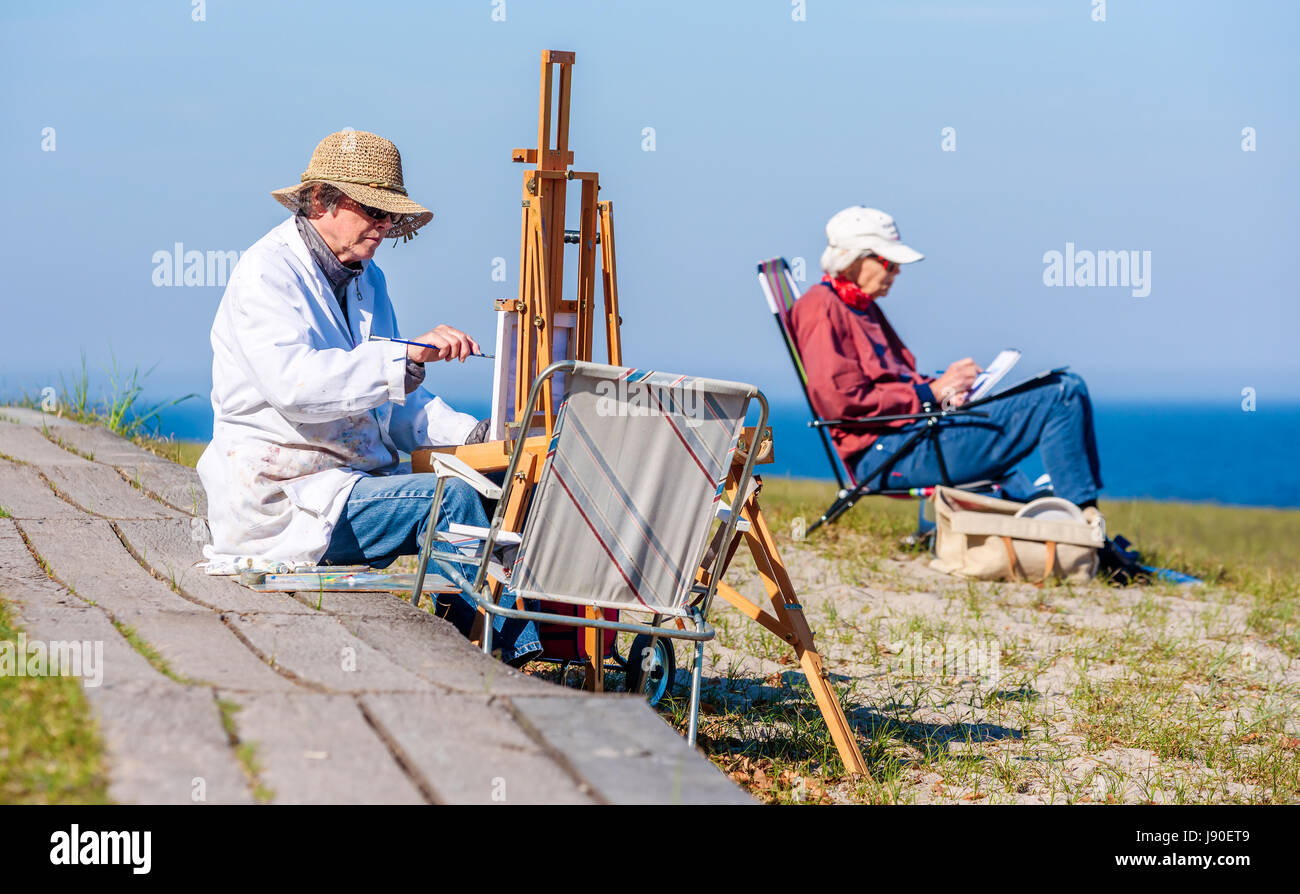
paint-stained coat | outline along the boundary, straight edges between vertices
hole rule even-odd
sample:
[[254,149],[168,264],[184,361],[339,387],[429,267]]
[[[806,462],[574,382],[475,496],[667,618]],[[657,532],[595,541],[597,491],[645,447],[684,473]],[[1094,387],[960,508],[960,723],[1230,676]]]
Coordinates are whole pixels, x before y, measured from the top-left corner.
[[207,494],[212,542],[203,552],[217,565],[248,557],[256,561],[317,562],[324,553],[353,483],[363,475],[398,472],[398,450],[463,443],[477,422],[473,416],[458,412],[423,388],[405,394],[406,345],[366,340],[370,334],[400,337],[383,272],[371,261],[347,289],[350,327],[344,322],[327,282],[289,217],[243,254],[229,281],[212,326],[214,436],[197,467]]

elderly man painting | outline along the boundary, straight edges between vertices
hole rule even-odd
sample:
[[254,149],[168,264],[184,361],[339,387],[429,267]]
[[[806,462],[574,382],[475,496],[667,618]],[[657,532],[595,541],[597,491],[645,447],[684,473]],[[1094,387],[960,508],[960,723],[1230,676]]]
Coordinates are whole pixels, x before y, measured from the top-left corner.
[[[879,307],[904,265],[923,259],[920,253],[900,242],[894,220],[886,212],[854,205],[834,215],[826,226],[828,245],[820,261],[826,276],[793,305],[790,323],[805,366],[813,408],[826,420],[919,413],[925,405],[960,407],[980,370],[971,358],[955,361],[938,377],[921,374],[914,358]],[[957,415],[943,422],[939,436],[944,461],[954,483],[1004,477],[1037,446],[1057,495],[1075,502],[1090,519],[1102,484],[1089,395],[1081,377],[1070,373],[1055,373],[1029,387],[1014,389],[979,408],[984,417]],[[831,429],[836,449],[860,482],[876,475],[923,422],[895,422],[893,431],[847,426]],[[889,480],[877,484],[894,488],[922,487],[942,482],[940,463],[933,444],[927,437],[889,469]]]
[[[214,436],[197,466],[208,497],[212,544],[204,549],[213,570],[254,563],[389,565],[397,556],[416,553],[429,515],[436,476],[399,466],[399,452],[482,439],[480,423],[422,388],[427,361],[464,360],[479,349],[474,340],[456,328],[440,324],[415,339],[433,348],[370,340],[371,336],[400,337],[384,274],[372,259],[384,237],[410,238],[434,216],[406,195],[399,152],[391,142],[371,133],[347,131],[327,135],[316,148],[300,183],[271,194],[295,214],[267,233],[242,256],[229,281],[212,326]],[[445,487],[439,527],[455,522],[484,526],[489,522],[475,491],[454,479]],[[533,625],[498,620],[496,640],[508,661],[521,662],[540,650]],[[452,620],[465,631],[475,615],[468,601],[453,604]]]

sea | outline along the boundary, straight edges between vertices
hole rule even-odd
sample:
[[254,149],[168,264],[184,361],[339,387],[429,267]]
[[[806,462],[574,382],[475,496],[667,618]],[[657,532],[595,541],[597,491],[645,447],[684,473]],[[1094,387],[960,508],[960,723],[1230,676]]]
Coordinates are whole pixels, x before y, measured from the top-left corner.
[[[1103,498],[1134,498],[1215,503],[1228,505],[1300,508],[1300,404],[1246,410],[1236,403],[1110,403],[1094,399],[1094,415],[1104,483]],[[833,480],[833,474],[816,432],[808,427],[809,412],[803,403],[787,402],[772,405],[770,424],[774,433],[776,462],[760,469],[767,476]],[[212,432],[212,414],[205,395],[162,411],[157,430],[184,440],[209,440]],[[483,418],[490,412],[487,403],[456,402],[457,408]],[[1034,479],[1044,470],[1036,453],[1021,466]]]

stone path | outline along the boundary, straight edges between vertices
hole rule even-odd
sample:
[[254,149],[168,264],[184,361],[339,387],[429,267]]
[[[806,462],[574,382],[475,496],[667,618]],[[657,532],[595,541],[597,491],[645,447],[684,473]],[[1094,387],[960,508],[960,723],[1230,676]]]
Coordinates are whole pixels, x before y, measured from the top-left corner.
[[13,606],[29,640],[103,643],[103,684],[84,687],[107,749],[111,798],[124,803],[751,803],[749,799],[636,697],[612,694],[595,696],[532,679],[482,655],[449,624],[386,594],[259,594],[193,567],[207,538],[205,496],[194,471],[157,457],[107,431],[25,409],[0,407],[0,593]]

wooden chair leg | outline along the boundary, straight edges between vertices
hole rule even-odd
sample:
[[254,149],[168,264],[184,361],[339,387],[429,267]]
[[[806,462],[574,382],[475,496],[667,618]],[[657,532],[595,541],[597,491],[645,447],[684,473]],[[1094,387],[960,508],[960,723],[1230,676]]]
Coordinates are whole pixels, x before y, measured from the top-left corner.
[[751,527],[745,536],[777,618],[793,635],[793,647],[846,770],[851,773],[866,773],[867,767],[853,731],[844,713],[817,651],[811,629],[808,625],[773,537],[754,493],[742,508],[742,517],[749,521]]
[[[603,654],[604,630],[596,627],[585,627],[583,631],[584,643],[586,651],[585,664],[586,673],[584,687],[587,691],[603,692],[604,658]],[[591,606],[584,606],[585,617],[589,619],[598,619],[604,616],[598,608]]]

